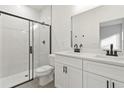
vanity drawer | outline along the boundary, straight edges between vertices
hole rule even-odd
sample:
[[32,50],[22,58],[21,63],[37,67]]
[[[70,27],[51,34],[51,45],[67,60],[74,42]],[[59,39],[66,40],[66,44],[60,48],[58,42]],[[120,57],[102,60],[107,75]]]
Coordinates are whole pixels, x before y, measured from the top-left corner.
[[69,65],[73,67],[75,67],[81,69],[82,69],[82,59],[75,58],[62,56],[56,55],[55,62],[63,63],[64,64]]
[[124,82],[124,67],[117,66],[106,64],[99,63],[91,61],[85,60],[83,62],[83,70],[91,72],[97,74],[107,77],[113,79]]

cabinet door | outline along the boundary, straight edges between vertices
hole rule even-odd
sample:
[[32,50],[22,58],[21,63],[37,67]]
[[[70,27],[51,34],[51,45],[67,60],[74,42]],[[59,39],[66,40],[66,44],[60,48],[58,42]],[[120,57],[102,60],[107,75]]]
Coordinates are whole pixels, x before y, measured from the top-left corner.
[[71,67],[68,68],[68,72],[69,86],[71,88],[82,88],[82,70],[80,69],[75,68]]
[[60,88],[64,87],[64,80],[65,78],[63,72],[63,65],[59,63],[55,63],[55,87],[59,87]]
[[124,83],[122,82],[117,81],[113,80],[111,82],[111,87],[114,88],[124,88]]
[[84,71],[83,74],[83,87],[88,88],[105,88],[110,87],[110,80],[101,76],[87,72]]

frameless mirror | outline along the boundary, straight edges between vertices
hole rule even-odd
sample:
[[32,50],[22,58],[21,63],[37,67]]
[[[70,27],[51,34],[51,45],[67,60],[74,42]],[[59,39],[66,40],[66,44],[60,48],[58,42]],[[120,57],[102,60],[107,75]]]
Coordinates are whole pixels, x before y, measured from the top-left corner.
[[113,49],[115,50],[119,50],[119,51],[123,50],[123,37],[124,23],[124,18],[120,18],[122,19],[118,19],[105,22],[100,23],[100,46],[102,49],[106,49],[104,50],[110,49],[110,45],[113,44]]

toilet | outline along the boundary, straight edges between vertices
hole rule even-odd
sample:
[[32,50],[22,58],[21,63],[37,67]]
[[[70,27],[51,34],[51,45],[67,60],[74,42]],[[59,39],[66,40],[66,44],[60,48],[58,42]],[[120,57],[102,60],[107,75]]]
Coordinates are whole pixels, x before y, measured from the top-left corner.
[[40,87],[41,86],[44,86],[53,81],[54,77],[53,78],[54,74],[54,61],[55,55],[54,54],[50,54],[49,57],[49,65],[45,65],[40,67],[35,70],[36,78],[38,78],[39,82]]

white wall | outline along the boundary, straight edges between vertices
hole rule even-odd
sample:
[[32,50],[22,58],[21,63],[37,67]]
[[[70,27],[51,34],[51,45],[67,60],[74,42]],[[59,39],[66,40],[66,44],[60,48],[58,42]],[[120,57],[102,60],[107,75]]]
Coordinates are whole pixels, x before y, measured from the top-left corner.
[[[71,48],[70,45],[71,47],[71,31],[70,33],[71,29],[71,16],[77,15],[79,13],[83,11],[87,11],[85,10],[90,9],[95,7],[97,6],[80,6],[64,5],[53,5],[52,8],[52,12],[51,10],[51,6],[48,6],[44,8],[41,12],[41,16],[40,17],[41,21],[49,24],[53,23],[52,24],[52,52],[60,51],[65,50],[67,50]],[[52,14],[52,19],[51,16],[51,12]]]
[[41,22],[44,22],[48,24],[51,24],[51,6],[47,6],[45,7],[41,10],[40,17]]
[[27,6],[23,5],[0,5],[0,11],[4,11],[10,13],[20,16],[31,19],[39,21],[40,15],[40,13],[33,9]]
[[[40,59],[41,65],[44,65],[49,64],[49,48],[50,50],[49,45],[49,34],[50,30],[48,26],[42,26],[40,33],[40,52],[41,50],[40,55]],[[51,24],[51,6],[46,6],[41,10],[40,15],[40,21],[43,22],[48,23],[46,24]],[[46,42],[44,45],[42,42],[44,39]]]
[[73,12],[72,16],[78,15],[83,12],[87,11],[94,8],[99,7],[99,5],[73,5]]
[[70,49],[71,43],[71,33],[70,35],[71,27],[71,17],[73,13],[73,6],[65,5],[56,5],[52,6],[52,38],[53,36],[52,41],[52,45],[53,43],[52,50],[54,52],[63,50],[67,50]]
[[[99,27],[100,29],[99,24],[102,22],[107,21],[115,19],[122,18],[124,17],[124,11],[123,13],[124,7],[124,6],[118,5],[120,6],[114,5],[110,5],[108,6],[102,6],[91,10],[80,14],[73,17],[73,31],[75,35],[78,35],[79,39],[78,38],[78,43],[82,43],[83,41],[83,44],[84,48],[93,49],[98,49],[99,47],[99,29],[100,31]],[[85,35],[84,39],[83,37],[82,39],[82,35]],[[74,39],[74,42],[76,42],[76,39]]]
[[40,16],[41,21],[45,22],[46,23],[51,24],[52,22],[52,52],[60,51],[62,50],[66,50],[70,49],[71,39],[70,41],[71,36],[70,38],[71,33],[70,35],[71,27],[71,17],[74,13],[73,8],[74,10],[74,7],[70,5],[53,5],[52,8],[52,19],[51,16],[51,6],[49,6],[45,8],[41,11],[41,18]]

